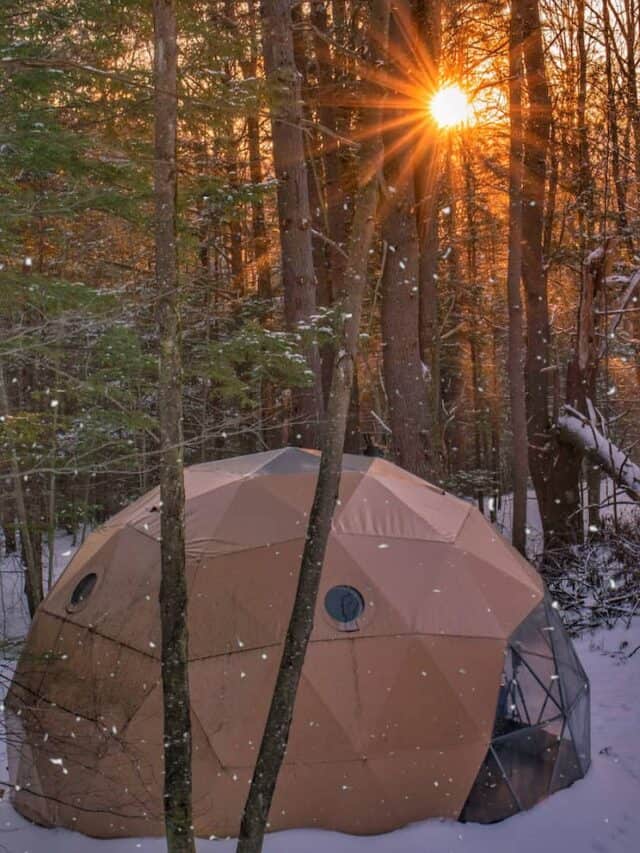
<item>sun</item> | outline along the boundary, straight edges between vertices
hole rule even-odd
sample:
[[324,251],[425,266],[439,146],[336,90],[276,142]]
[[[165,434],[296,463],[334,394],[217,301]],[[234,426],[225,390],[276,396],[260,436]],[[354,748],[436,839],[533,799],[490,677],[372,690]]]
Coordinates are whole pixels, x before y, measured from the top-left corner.
[[474,109],[469,100],[467,93],[457,84],[451,84],[442,88],[435,93],[429,103],[429,109],[435,121],[439,127],[444,129],[454,127],[458,125],[472,123],[475,117]]

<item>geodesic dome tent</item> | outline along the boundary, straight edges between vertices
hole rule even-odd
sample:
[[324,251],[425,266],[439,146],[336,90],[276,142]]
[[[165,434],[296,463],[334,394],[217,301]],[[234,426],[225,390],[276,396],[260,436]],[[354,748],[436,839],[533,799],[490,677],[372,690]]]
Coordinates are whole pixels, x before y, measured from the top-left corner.
[[[529,806],[584,775],[589,764],[589,693],[587,679],[535,570],[501,538],[475,508],[380,459],[346,455],[312,635],[299,692],[290,741],[270,816],[270,829],[317,826],[353,833],[378,833],[433,816],[492,822]],[[40,823],[70,827],[95,836],[162,834],[162,712],[158,594],[160,575],[160,509],[157,489],[134,503],[89,537],[38,610],[6,702],[13,803],[20,813]],[[195,827],[198,835],[236,835],[271,696],[294,594],[320,457],[314,452],[288,448],[191,467],[185,472]]]

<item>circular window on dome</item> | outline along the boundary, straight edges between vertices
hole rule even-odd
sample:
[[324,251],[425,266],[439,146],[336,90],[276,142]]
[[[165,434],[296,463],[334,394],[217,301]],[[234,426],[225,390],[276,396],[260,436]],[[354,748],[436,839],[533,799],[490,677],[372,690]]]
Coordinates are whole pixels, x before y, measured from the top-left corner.
[[81,608],[85,605],[95,586],[97,581],[97,575],[94,573],[88,573],[77,583],[72,593],[67,606],[67,611],[75,611]]
[[336,627],[344,631],[355,631],[359,629],[358,621],[365,609],[365,602],[361,593],[352,586],[341,585],[330,588],[325,597],[325,608],[330,617],[337,623]]

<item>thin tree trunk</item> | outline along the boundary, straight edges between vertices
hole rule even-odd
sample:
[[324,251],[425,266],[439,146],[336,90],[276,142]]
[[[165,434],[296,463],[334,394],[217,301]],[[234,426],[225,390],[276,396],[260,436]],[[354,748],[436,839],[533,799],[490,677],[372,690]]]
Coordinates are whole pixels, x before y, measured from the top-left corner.
[[[250,113],[247,119],[247,127],[249,154],[249,167],[251,182],[254,187],[251,203],[254,261],[256,269],[257,287],[258,296],[262,299],[269,300],[271,296],[271,279],[265,218],[264,205],[260,188],[263,181],[262,161],[260,149],[259,123],[257,114]],[[255,65],[253,65],[254,71],[251,76],[255,76]]]
[[[25,589],[30,616],[33,617],[37,608],[43,599],[42,568],[42,561],[37,557],[30,529],[28,512],[22,482],[22,475],[20,471],[18,457],[12,444],[9,448],[9,462],[13,483],[21,546],[26,565],[25,578]],[[8,397],[2,364],[0,362],[0,415],[7,420],[10,414]]]
[[[295,63],[290,0],[262,0],[261,7],[265,69],[271,95],[271,116],[274,166],[278,184],[278,209],[280,229],[281,259],[286,323],[290,330],[297,331],[299,324],[308,325],[316,307],[315,278],[312,246],[311,221],[303,134],[300,79]],[[293,442],[308,447],[318,446],[323,409],[319,353],[317,344],[311,343],[306,346],[305,355],[312,374],[310,387],[293,389]]]
[[539,505],[546,546],[558,539],[566,539],[568,520],[576,517],[579,511],[579,498],[572,471],[564,471],[562,456],[554,452],[556,448],[552,433],[549,406],[550,330],[547,283],[543,254],[543,235],[546,167],[551,117],[551,104],[547,83],[538,0],[514,0],[513,8],[523,19],[523,56],[526,75],[528,102],[528,114],[524,135],[524,163],[522,193],[522,231],[523,237],[522,272],[527,304],[527,347],[525,365],[525,383],[528,430],[529,466]]
[[48,549],[48,559],[47,590],[49,591],[53,586],[55,562],[56,504],[56,472],[57,434],[57,422],[58,408],[55,404],[53,411],[52,438],[51,470],[49,478],[47,545]]
[[[309,66],[313,63],[307,58],[312,45],[315,49],[316,38],[312,40],[306,37],[307,26],[302,3],[291,3],[291,16],[293,28],[293,45],[295,66],[300,76],[300,82],[303,120],[309,125],[304,137],[309,205],[311,216],[313,261],[316,287],[316,303],[320,306],[327,307],[331,305],[331,296],[332,288],[330,275],[328,246],[326,240],[328,228],[320,139],[317,128],[313,124],[315,115],[319,113],[319,106],[315,102],[318,96],[317,87],[314,89],[309,77]],[[332,374],[333,350],[330,344],[320,348],[321,378],[323,397],[323,405],[327,403]],[[319,61],[316,55],[315,66],[319,67]]]
[[[231,211],[228,222],[229,234],[229,244],[230,278],[231,288],[241,296],[245,294],[245,281],[243,260],[242,231],[243,212],[238,201]],[[223,139],[225,167],[228,183],[233,196],[237,198],[239,186],[237,147],[238,143],[235,137],[235,129],[233,115],[229,112],[224,121]],[[235,36],[235,5],[233,0],[224,0],[224,25],[231,37]],[[235,74],[235,63],[230,57],[224,64],[225,83],[231,93]]]
[[161,460],[160,474],[161,512],[161,581],[159,598],[162,640],[162,676],[164,719],[164,805],[166,836],[169,853],[195,853],[192,819],[191,725],[188,668],[187,591],[185,567],[183,450],[182,431],[182,376],[179,320],[176,215],[177,168],[177,41],[175,0],[153,0],[154,48],[155,165],[154,170],[155,218],[155,251],[160,353],[159,372],[159,417]]
[[[327,248],[331,278],[328,282],[328,287],[325,304],[331,304],[332,282],[341,282],[345,272],[346,259],[344,253],[339,250],[345,246],[348,229],[348,203],[345,210],[345,190],[341,164],[342,148],[336,137],[324,133],[322,145],[322,157],[324,165],[327,221],[332,242]],[[310,0],[310,17],[314,27],[314,37],[313,41],[318,69],[319,96],[318,113],[321,124],[332,134],[338,135],[341,129],[338,121],[339,109],[334,105],[332,95],[335,87],[334,72],[338,64],[333,61],[329,44],[328,4],[322,0]],[[341,289],[338,283],[336,290]]]
[[[576,335],[575,353],[567,368],[566,398],[569,405],[583,411],[596,404],[597,375],[600,359],[600,342],[598,331],[601,319],[597,308],[602,307],[602,297],[607,275],[610,271],[615,253],[616,238],[607,238],[600,249],[591,253],[583,261]],[[569,442],[560,443],[557,451],[564,470],[578,489],[582,468],[581,453]],[[599,522],[600,484],[599,470],[592,467],[587,467],[588,505],[589,526],[597,526]],[[581,541],[584,534],[582,513],[575,513],[567,523],[567,527],[572,526],[575,540]]]
[[88,470],[84,478],[84,484],[82,500],[83,512],[82,527],[81,529],[80,544],[84,544],[89,527],[90,521],[90,513],[89,502],[91,486],[91,478]]
[[[382,277],[382,309],[381,314],[384,378],[388,401],[393,459],[403,468],[419,476],[426,476],[428,471],[428,440],[427,389],[421,360],[419,330],[419,254],[415,207],[415,186],[413,172],[406,167],[408,149],[399,143],[404,130],[388,129],[383,132],[385,151],[384,174],[387,192],[381,204],[382,236],[389,246]],[[392,7],[389,39],[394,58],[388,72],[393,75],[403,50],[408,50],[402,32],[402,15],[406,16],[406,9]]]
[[462,329],[464,325],[463,298],[464,294],[457,237],[457,204],[452,161],[452,142],[449,138],[444,179],[446,184],[447,212],[445,220],[445,229],[447,246],[445,251],[450,299],[449,323],[452,327],[445,333],[440,332],[443,342],[447,337],[446,352],[443,346],[440,366],[441,394],[448,420],[444,435],[448,476],[453,476],[464,467],[466,443],[466,430],[462,410],[465,388],[463,341]]
[[[423,156],[416,165],[415,172],[416,210],[420,258],[419,263],[419,329],[421,360],[428,369],[430,440],[428,466],[430,478],[437,482],[442,480],[444,457],[442,439],[440,384],[440,339],[439,292],[437,279],[438,257],[438,205],[440,188],[438,131],[433,120],[429,120],[426,131],[429,137]],[[428,95],[436,92],[439,82],[439,70],[441,46],[441,0],[416,0],[414,13],[418,35],[422,37],[422,51],[424,55],[429,86]]]
[[616,105],[616,93],[614,83],[612,61],[612,49],[611,44],[613,36],[611,29],[609,6],[610,0],[602,0],[603,32],[605,51],[605,71],[607,83],[607,118],[611,157],[611,165],[617,205],[619,230],[624,236],[631,256],[633,256],[634,249],[632,232],[629,228],[627,213],[626,186],[621,174],[619,129]]
[[[579,71],[578,78],[577,119],[578,151],[578,177],[577,198],[579,229],[579,251],[583,267],[592,243],[595,214],[595,190],[590,159],[590,150],[586,112],[588,59],[585,28],[585,0],[577,0],[577,38]],[[590,529],[598,527],[600,522],[600,469],[595,466],[587,466],[586,473],[588,520]],[[597,369],[598,363],[596,358],[593,379],[589,393],[593,404],[597,406]],[[580,278],[580,289],[584,289],[587,272],[582,268]],[[579,539],[582,534],[582,517],[578,516],[579,528]],[[576,471],[576,479],[580,479],[580,472]]]
[[[558,153],[558,147],[562,148],[562,144],[558,142],[556,126],[551,116],[549,144],[549,163],[548,188],[544,213],[543,234],[543,257],[545,261],[545,275],[548,276],[548,266],[552,256],[553,242],[553,234],[555,218],[560,172],[560,159]],[[524,121],[523,123],[523,134],[524,132]]]
[[638,53],[637,49],[638,29],[638,19],[636,11],[636,0],[624,0],[624,4],[626,20],[626,27],[624,32],[626,51],[626,66],[625,70],[627,94],[627,102],[629,122],[633,131],[634,141],[634,165],[636,188],[636,199],[640,202],[640,107],[637,80]]
[[[345,249],[350,225],[350,212],[353,199],[348,190],[346,169],[343,169],[341,158],[345,156],[344,144],[339,138],[341,130],[339,119],[348,120],[347,110],[336,108],[334,100],[338,82],[334,80],[339,64],[333,60],[330,46],[328,9],[325,0],[310,0],[310,20],[313,26],[313,44],[317,68],[318,92],[316,110],[322,129],[319,134],[322,141],[316,147],[316,169],[310,189],[312,208],[314,195],[318,196],[317,178],[322,170],[324,177],[324,195],[318,207],[316,227],[326,231],[331,241],[316,250],[322,267],[316,266],[318,277],[318,305],[326,307],[332,306],[334,293],[342,292],[347,260]],[[353,381],[345,447],[345,452],[361,453],[362,445],[359,420],[360,407],[357,372]],[[332,342],[326,342],[321,349],[323,391],[326,403],[331,386],[335,348]]]
[[590,159],[589,141],[586,111],[587,99],[587,81],[588,61],[585,30],[585,0],[577,0],[577,29],[578,59],[579,65],[577,107],[578,165],[578,178],[577,199],[579,215],[580,237],[580,253],[581,259],[585,257],[587,249],[593,228],[594,210],[594,190]]
[[[467,299],[469,322],[469,331],[468,336],[471,367],[472,425],[474,442],[474,467],[479,477],[486,468],[483,449],[485,432],[486,408],[483,397],[485,385],[483,367],[483,340],[481,332],[481,295],[478,282],[478,235],[476,211],[476,184],[473,172],[473,165],[470,153],[464,149],[462,155],[465,185],[466,229],[467,255]],[[484,514],[484,490],[482,482],[476,482],[474,490],[479,509]]]
[[[377,134],[373,134],[361,149],[362,176],[348,248],[348,258],[342,289],[337,295],[341,310],[342,321],[329,398],[327,428],[323,437],[319,474],[306,537],[295,600],[286,636],[275,688],[242,819],[237,853],[259,853],[262,848],[266,824],[278,776],[286,750],[298,686],[313,625],[316,602],[331,524],[339,490],[343,450],[357,351],[369,248],[373,238],[378,189],[377,168],[380,162],[381,152]],[[388,0],[374,0],[369,23],[380,39],[385,31],[388,14]],[[372,110],[373,127],[379,126],[378,110]]]
[[4,547],[6,555],[17,552],[15,513],[14,501],[11,496],[5,493],[0,508],[0,528],[2,528],[4,539]]
[[[263,182],[263,168],[260,143],[260,132],[259,113],[257,108],[250,111],[247,117],[247,129],[249,156],[249,171],[251,182],[254,188],[251,198],[253,249],[258,298],[267,301],[272,300],[271,283],[271,271],[269,253],[269,244],[266,227],[265,208],[261,186]],[[269,427],[273,414],[273,386],[266,378],[260,385],[260,400],[261,438],[266,447],[278,446],[276,431]],[[249,60],[243,64],[244,77],[253,79],[257,76],[258,58],[258,49],[256,11],[254,0],[248,0],[248,6],[250,33]]]
[[510,31],[509,87],[510,145],[508,259],[507,278],[507,294],[509,321],[508,336],[508,367],[512,445],[513,504],[512,509],[512,544],[524,555],[526,550],[526,522],[528,470],[527,451],[528,445],[524,385],[524,364],[523,307],[521,286],[522,264],[522,192],[523,158],[522,85],[522,20],[516,3],[512,2]]
[[[633,131],[634,149],[633,168],[635,180],[635,207],[637,211],[640,206],[640,108],[636,69],[638,61],[637,38],[637,32],[639,24],[638,16],[640,12],[636,13],[636,0],[624,0],[626,23],[624,35],[626,47],[626,67],[624,71],[626,79],[626,99],[628,114],[628,124]],[[633,314],[631,324],[636,341],[640,340],[640,314]],[[640,349],[636,343],[636,381],[640,382]]]

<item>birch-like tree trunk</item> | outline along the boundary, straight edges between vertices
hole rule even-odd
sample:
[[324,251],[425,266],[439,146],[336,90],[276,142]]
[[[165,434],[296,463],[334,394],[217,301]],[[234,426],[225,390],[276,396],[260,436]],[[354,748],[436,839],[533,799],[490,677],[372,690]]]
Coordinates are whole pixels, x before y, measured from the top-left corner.
[[180,345],[176,212],[177,170],[177,33],[175,0],[153,0],[154,40],[154,137],[155,252],[160,354],[158,394],[161,460],[160,471],[161,517],[161,581],[159,598],[162,642],[162,674],[164,725],[164,805],[166,836],[169,853],[195,853],[192,819],[191,725],[188,668],[187,591],[185,565],[182,406],[182,371]]

